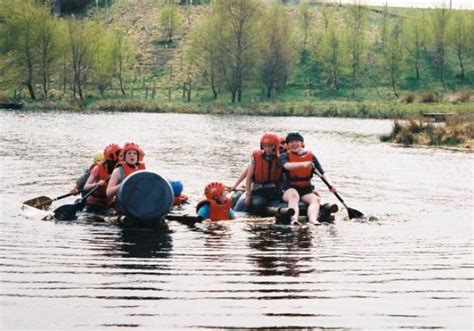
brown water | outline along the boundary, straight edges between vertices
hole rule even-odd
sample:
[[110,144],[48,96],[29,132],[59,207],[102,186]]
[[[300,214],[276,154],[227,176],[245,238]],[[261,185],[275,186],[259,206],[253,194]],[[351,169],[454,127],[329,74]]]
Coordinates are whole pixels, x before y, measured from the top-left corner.
[[[31,328],[43,329],[176,328],[420,328],[472,329],[473,279],[473,155],[437,149],[402,148],[380,143],[377,136],[390,131],[391,121],[320,118],[279,118],[159,114],[20,113],[0,111],[1,182],[0,289],[0,329]],[[315,152],[349,206],[376,217],[378,221],[348,221],[344,210],[339,211],[335,225],[312,226],[301,229],[279,228],[267,224],[253,225],[239,222],[191,227],[173,222],[169,223],[172,233],[165,235],[145,230],[125,230],[113,225],[95,224],[82,220],[70,223],[42,221],[41,216],[24,211],[20,207],[22,201],[41,195],[53,197],[66,193],[96,151],[111,142],[121,143],[131,140],[144,146],[148,168],[168,178],[181,179],[194,205],[206,183],[217,180],[232,184],[265,130],[285,133],[296,128],[305,136],[307,146]],[[338,202],[315,178],[326,202]],[[66,199],[55,203],[53,208],[74,200]]]

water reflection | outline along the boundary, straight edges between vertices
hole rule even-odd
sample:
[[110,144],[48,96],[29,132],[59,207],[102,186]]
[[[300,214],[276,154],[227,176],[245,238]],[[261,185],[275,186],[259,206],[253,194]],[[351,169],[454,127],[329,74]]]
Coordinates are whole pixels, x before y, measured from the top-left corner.
[[257,267],[257,274],[264,276],[272,276],[276,275],[293,276],[298,276],[303,273],[309,273],[314,270],[308,266],[313,257],[310,250],[313,245],[313,236],[309,227],[302,227],[298,229],[273,225],[250,225],[248,231],[251,235],[249,238],[249,247],[257,252],[250,254],[249,258]]
[[[173,247],[171,234],[167,232],[163,233],[154,229],[126,228],[121,229],[120,238],[122,257],[147,258],[168,258],[170,255]],[[143,269],[143,264],[138,267]]]

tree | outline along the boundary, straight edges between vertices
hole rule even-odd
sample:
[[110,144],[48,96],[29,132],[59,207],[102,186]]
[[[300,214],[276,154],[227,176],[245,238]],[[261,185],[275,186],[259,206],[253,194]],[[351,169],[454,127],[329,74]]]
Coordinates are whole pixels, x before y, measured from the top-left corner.
[[58,62],[60,54],[60,31],[57,19],[51,16],[50,9],[48,6],[44,5],[38,8],[36,12],[36,19],[38,23],[37,38],[37,42],[35,52],[37,55],[37,65],[44,96],[47,100],[51,76],[54,70],[54,67]]
[[299,5],[300,19],[301,29],[303,33],[303,52],[306,52],[307,48],[308,41],[309,35],[311,28],[312,22],[314,18],[313,12],[311,7],[309,3],[305,2],[303,2]]
[[464,80],[465,76],[464,59],[468,49],[469,49],[469,39],[472,32],[474,28],[473,17],[469,17],[470,14],[460,11],[454,13],[453,21],[448,31],[448,38],[455,53],[459,62],[460,70],[459,79]]
[[366,49],[365,27],[366,9],[359,4],[355,4],[355,5],[347,7],[346,20],[347,28],[345,29],[346,33],[346,49],[349,59],[351,70],[351,76],[352,96],[355,96],[355,87],[362,69],[364,53]]
[[402,35],[401,22],[397,22],[391,24],[387,26],[387,34],[385,42],[385,46],[382,52],[382,63],[384,71],[388,77],[393,92],[396,97],[399,97],[397,90],[398,85],[401,75],[403,71],[404,51],[402,44]]
[[124,76],[133,66],[135,57],[133,47],[130,41],[126,37],[124,31],[120,29],[116,29],[113,33],[112,42],[112,58],[113,76],[117,78],[119,82],[119,86],[121,91],[124,96],[125,94],[124,86],[123,82],[124,80]]
[[262,75],[262,79],[267,91],[267,97],[270,99],[277,89],[283,88],[286,84],[294,62],[294,53],[295,45],[290,41],[294,40],[290,21],[286,10],[280,5],[273,5],[269,11],[265,13],[263,21],[263,45],[261,71]]
[[450,17],[449,11],[445,8],[440,9],[433,10],[432,21],[432,27],[431,36],[433,43],[432,47],[433,51],[433,55],[435,67],[438,73],[439,78],[445,92],[447,89],[445,81],[445,67],[447,47],[447,29]]
[[73,71],[73,84],[72,89],[74,99],[77,92],[81,101],[84,99],[84,89],[92,69],[93,55],[93,46],[91,32],[92,29],[88,23],[84,21],[80,21],[73,17],[67,21],[68,35],[68,48],[70,60]]
[[329,86],[333,86],[335,89],[339,89],[339,76],[342,69],[343,63],[343,55],[342,46],[339,34],[335,27],[332,24],[328,29],[323,35],[321,53],[321,58],[323,66],[323,71],[327,73],[328,78],[327,81]]
[[219,47],[223,53],[221,68],[224,79],[231,94],[231,102],[241,102],[244,84],[251,79],[257,65],[258,57],[258,46],[259,36],[257,23],[260,16],[260,3],[256,0],[239,0],[227,1],[223,0],[216,3],[216,14],[220,17],[222,24],[219,42]]
[[5,63],[9,68],[10,74],[14,77],[13,79],[18,81],[27,86],[31,99],[36,100],[36,95],[34,90],[35,78],[35,64],[37,61],[37,55],[35,51],[37,44],[37,30],[36,9],[38,8],[34,1],[30,0],[20,1],[22,0],[12,0],[7,6],[6,2],[2,2],[0,7],[4,20],[3,38],[5,38],[2,47],[4,53],[10,60]]
[[415,76],[416,80],[419,80],[421,76],[420,73],[420,63],[423,52],[426,45],[426,34],[425,19],[423,13],[420,15],[418,14],[415,16],[407,18],[404,25],[406,27],[403,31],[403,43],[407,52],[408,61],[413,64],[415,71]]
[[190,44],[186,51],[185,59],[194,67],[198,75],[210,88],[214,99],[218,99],[219,88],[222,82],[222,74],[223,69],[220,65],[225,62],[221,59],[223,55],[219,47],[218,40],[221,39],[217,37],[221,31],[221,22],[218,16],[211,16],[211,17],[198,26],[192,31]]
[[165,37],[168,38],[168,42],[172,43],[173,36],[175,35],[176,31],[180,26],[182,21],[179,8],[176,4],[172,3],[164,6],[160,10],[160,16],[159,20],[161,29]]

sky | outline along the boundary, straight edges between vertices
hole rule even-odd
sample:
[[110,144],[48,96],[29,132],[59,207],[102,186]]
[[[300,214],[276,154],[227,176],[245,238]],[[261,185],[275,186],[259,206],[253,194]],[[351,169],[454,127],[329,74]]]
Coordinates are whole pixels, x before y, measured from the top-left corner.
[[[399,7],[421,7],[425,8],[432,7],[432,8],[445,6],[449,8],[450,0],[360,0],[360,4],[375,5],[383,5],[388,4],[388,6]],[[453,9],[474,9],[474,0],[451,0]],[[343,3],[353,3],[355,0],[340,0]],[[336,0],[333,2],[339,2],[339,0]],[[356,1],[359,2],[359,0]]]

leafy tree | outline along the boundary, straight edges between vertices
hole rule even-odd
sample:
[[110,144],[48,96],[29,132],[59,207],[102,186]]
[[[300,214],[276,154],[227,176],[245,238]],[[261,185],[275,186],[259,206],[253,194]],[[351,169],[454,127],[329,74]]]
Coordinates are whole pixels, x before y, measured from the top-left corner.
[[433,43],[432,48],[434,60],[434,64],[443,87],[444,91],[447,89],[445,81],[445,70],[447,47],[448,43],[447,36],[447,30],[450,18],[450,14],[446,8],[441,8],[433,11],[432,18],[432,23],[431,38]]
[[405,26],[403,33],[403,43],[407,52],[407,58],[414,67],[415,71],[415,77],[418,81],[421,77],[420,72],[420,68],[423,51],[425,49],[427,40],[426,29],[426,23],[425,18],[422,11],[422,14],[407,18],[404,24]]
[[314,20],[314,14],[312,9],[309,3],[305,2],[302,2],[299,6],[300,21],[301,29],[303,33],[303,52],[307,51],[307,46],[310,32],[313,20]]
[[323,35],[321,53],[321,58],[323,66],[323,70],[327,75],[327,82],[329,86],[333,86],[335,89],[339,89],[339,80],[342,68],[344,64],[343,61],[343,52],[342,48],[341,37],[336,29],[332,23],[328,29]]
[[125,95],[124,84],[124,77],[127,72],[132,68],[135,60],[133,47],[131,43],[127,38],[123,30],[117,29],[113,31],[111,50],[113,72],[113,76],[118,79],[120,89],[123,95]]
[[270,10],[265,13],[263,21],[263,52],[261,68],[262,75],[262,79],[267,91],[267,97],[270,99],[276,90],[283,88],[286,84],[294,63],[294,51],[296,47],[292,42],[294,39],[290,21],[286,10],[280,5],[274,5]]
[[34,1],[30,0],[20,1],[22,0],[13,0],[7,5],[6,1],[1,3],[0,8],[3,15],[4,23],[2,34],[5,39],[2,45],[3,52],[10,60],[5,60],[5,65],[10,67],[7,70],[14,81],[17,81],[22,84],[26,85],[31,99],[36,100],[36,95],[34,90],[35,80],[35,64],[37,61],[37,53],[34,51],[37,47],[38,36],[36,14],[37,6]]
[[468,52],[469,46],[469,39],[471,34],[474,29],[474,25],[473,21],[474,17],[469,17],[470,14],[460,11],[454,13],[453,21],[448,31],[448,38],[459,62],[460,70],[459,78],[464,80],[465,76],[464,60]]
[[73,17],[68,19],[67,25],[68,35],[68,43],[67,47],[72,68],[73,73],[72,90],[74,99],[78,93],[80,100],[84,100],[84,92],[90,73],[91,73],[94,59],[93,55],[95,50],[93,42],[93,30],[88,22],[84,21],[80,21]]
[[219,47],[223,52],[222,73],[227,86],[231,94],[231,102],[241,102],[244,84],[250,81],[257,65],[258,57],[258,44],[260,35],[258,29],[258,20],[260,16],[260,3],[256,0],[241,0],[227,1],[223,0],[216,3],[216,14],[220,17],[222,24],[222,32],[219,37]]
[[182,22],[182,20],[179,7],[175,3],[165,5],[165,6],[160,9],[160,14],[159,21],[161,29],[165,37],[168,38],[168,42],[172,43],[173,36],[175,35],[176,31],[180,26]]
[[61,39],[59,25],[59,21],[55,18],[51,16],[50,9],[49,7],[44,5],[37,8],[36,14],[37,26],[37,40],[35,52],[37,55],[37,64],[38,72],[43,90],[44,97],[48,99],[48,92],[49,90],[51,77],[54,71],[61,53],[61,45],[60,41]]
[[401,22],[397,22],[391,24],[387,26],[387,34],[385,42],[385,46],[382,51],[382,63],[383,69],[388,78],[390,85],[395,96],[399,97],[397,90],[400,79],[403,71],[404,55],[404,49],[402,45],[402,31]]
[[346,20],[347,28],[345,29],[346,33],[346,38],[345,42],[351,70],[351,76],[352,96],[355,96],[355,87],[363,67],[363,60],[366,49],[365,25],[366,15],[366,8],[358,4],[347,7]]
[[224,69],[221,64],[225,61],[221,60],[223,55],[220,50],[217,36],[218,36],[221,30],[221,22],[218,16],[212,16],[192,31],[190,44],[186,52],[186,60],[194,67],[197,74],[211,89],[214,99],[217,99],[222,81],[222,70]]

